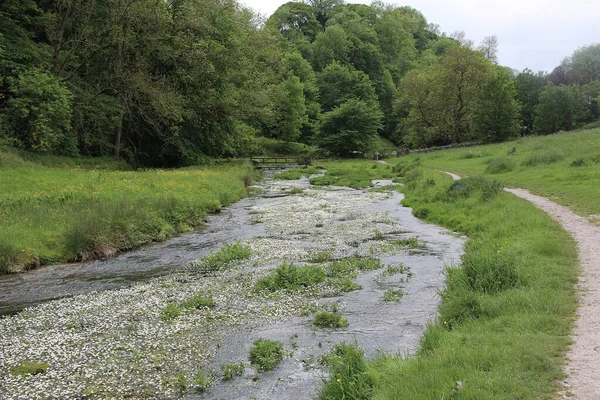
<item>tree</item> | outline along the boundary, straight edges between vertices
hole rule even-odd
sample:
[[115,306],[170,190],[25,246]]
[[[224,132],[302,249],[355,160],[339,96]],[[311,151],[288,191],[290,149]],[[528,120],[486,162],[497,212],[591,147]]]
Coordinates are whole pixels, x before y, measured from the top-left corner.
[[303,90],[303,85],[297,76],[291,76],[280,84],[275,98],[277,114],[276,125],[277,134],[278,139],[283,140],[288,142],[295,141],[300,137],[302,126],[307,122],[305,100]]
[[487,59],[494,64],[498,64],[498,59],[497,55],[498,51],[498,41],[497,36],[493,35],[492,36],[488,36],[483,39],[478,49],[484,56]]
[[347,156],[353,152],[366,152],[372,149],[378,136],[378,131],[382,126],[381,124],[382,114],[376,105],[359,99],[350,99],[331,111],[322,115],[321,130],[319,143],[320,147],[337,156]]
[[318,75],[318,83],[321,107],[324,112],[330,111],[336,107],[351,99],[359,99],[371,104],[377,103],[377,97],[372,83],[368,76],[362,71],[353,70],[334,61]]
[[473,132],[473,136],[489,142],[500,142],[511,139],[519,134],[520,126],[518,121],[519,115],[519,107],[515,98],[516,94],[515,84],[512,78],[512,72],[500,67],[495,67],[490,74],[486,83],[479,94],[471,123],[471,128]]
[[321,71],[328,65],[335,61],[337,61],[343,64],[347,64],[349,60],[348,55],[351,43],[349,41],[346,33],[342,27],[338,25],[328,27],[324,32],[318,34],[316,39],[313,44],[313,57],[312,64],[315,71]]
[[547,85],[540,95],[539,103],[535,108],[534,133],[539,134],[547,134],[556,132],[560,130],[571,130],[577,127],[581,123],[587,121],[589,117],[587,106],[588,102],[586,97],[581,92],[579,88],[562,85]]
[[535,73],[528,69],[526,69],[515,77],[516,98],[520,105],[521,133],[522,135],[526,135],[532,133],[535,114],[535,108],[539,101],[540,94],[548,83],[548,79],[545,73],[542,71]]
[[561,64],[561,66],[564,70],[567,77],[568,83],[573,83],[583,85],[593,81],[600,80],[600,43],[582,47],[578,49],[569,57],[565,58]]

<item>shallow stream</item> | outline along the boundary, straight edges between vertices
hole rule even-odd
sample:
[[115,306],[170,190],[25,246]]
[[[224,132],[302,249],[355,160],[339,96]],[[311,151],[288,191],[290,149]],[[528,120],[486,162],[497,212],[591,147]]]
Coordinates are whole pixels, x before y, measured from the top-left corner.
[[[240,201],[209,220],[205,229],[127,253],[111,260],[44,268],[0,279],[0,312],[11,313],[39,304],[0,321],[0,392],[10,399],[59,398],[117,398],[126,396],[146,398],[241,399],[313,398],[326,371],[318,362],[319,357],[341,341],[356,343],[371,358],[379,351],[409,355],[416,349],[427,322],[434,319],[439,302],[438,292],[444,285],[443,267],[459,263],[465,239],[414,218],[410,209],[400,206],[402,196],[395,191],[372,191],[330,187],[314,188],[306,178],[296,181],[275,181],[268,178],[258,189],[261,195]],[[375,257],[388,267],[406,266],[402,273],[384,268],[360,275],[356,281],[363,289],[344,293],[326,285],[299,292],[256,293],[254,283],[284,261],[303,265],[322,252],[329,252],[333,260],[353,256]],[[201,275],[190,263],[236,240],[252,248],[252,256],[221,272]],[[258,337],[282,341],[289,355],[275,371],[258,373],[247,362],[249,348]],[[172,321],[161,319],[161,311],[169,302],[181,302],[199,292],[214,297],[215,308],[187,311]],[[335,308],[350,321],[347,329],[315,329],[312,324],[314,311]],[[22,361],[48,363],[46,374],[18,376],[9,372]],[[227,381],[220,376],[220,365],[240,362],[247,364],[243,375]],[[202,393],[194,378],[199,371],[212,376],[214,384]],[[400,301],[386,302],[381,299],[389,289],[403,291]],[[396,240],[417,238],[418,246],[398,246]],[[303,193],[290,195],[291,188],[302,188]],[[377,181],[375,186],[388,186],[390,181]]]

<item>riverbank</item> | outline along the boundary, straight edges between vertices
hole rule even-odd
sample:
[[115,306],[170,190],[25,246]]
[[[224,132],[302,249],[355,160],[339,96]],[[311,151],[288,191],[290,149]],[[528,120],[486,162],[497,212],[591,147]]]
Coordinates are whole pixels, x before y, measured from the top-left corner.
[[[368,365],[368,375],[360,371],[359,376],[367,376],[372,385],[373,399],[407,398],[416,399],[449,398],[505,399],[524,398],[551,398],[564,387],[559,383],[566,377],[563,370],[577,303],[575,288],[578,272],[575,244],[565,231],[544,213],[528,203],[504,192],[500,183],[478,178],[453,182],[449,176],[419,167],[418,161],[395,168],[404,176],[406,197],[403,204],[413,207],[413,213],[420,218],[467,234],[469,238],[460,268],[448,268],[446,272],[447,282],[437,320],[429,326],[422,339],[417,357],[412,358],[390,355],[383,356]],[[328,385],[336,385],[334,377]]]
[[86,159],[53,160],[53,167],[24,159],[17,154],[0,152],[0,218],[2,225],[0,232],[0,273],[15,272],[45,264],[106,258],[124,250],[129,250],[153,241],[160,241],[175,234],[191,230],[202,224],[207,214],[217,212],[223,207],[248,195],[246,187],[252,182],[253,172],[252,167],[244,163],[219,165],[215,167],[199,167],[169,170],[120,171],[97,168]]

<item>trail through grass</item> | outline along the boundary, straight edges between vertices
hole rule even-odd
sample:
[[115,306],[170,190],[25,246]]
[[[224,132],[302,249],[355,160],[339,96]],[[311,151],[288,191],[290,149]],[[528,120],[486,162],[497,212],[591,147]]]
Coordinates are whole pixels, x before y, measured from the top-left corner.
[[387,162],[409,164],[418,159],[423,166],[456,173],[462,176],[485,175],[500,181],[504,186],[526,188],[536,194],[543,196],[568,207],[581,216],[600,215],[600,149],[600,129],[595,129],[547,136],[527,137],[513,142],[449,150],[423,154],[412,154],[406,157],[389,159]]

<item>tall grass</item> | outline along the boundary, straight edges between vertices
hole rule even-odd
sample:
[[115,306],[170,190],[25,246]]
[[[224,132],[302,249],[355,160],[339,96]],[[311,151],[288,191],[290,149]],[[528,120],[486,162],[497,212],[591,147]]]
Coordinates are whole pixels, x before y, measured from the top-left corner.
[[310,179],[310,183],[314,185],[326,185],[345,186],[355,188],[363,188],[371,186],[371,181],[375,179],[392,179],[397,175],[392,171],[392,166],[376,163],[370,160],[356,160],[352,161],[337,161],[320,163],[327,171],[325,176],[317,177]]
[[[442,300],[438,319],[428,327],[416,356],[408,359],[398,356],[382,356],[370,364],[369,373],[375,384],[373,399],[405,398],[410,399],[486,399],[551,398],[557,388],[555,382],[564,377],[562,369],[576,305],[574,286],[577,278],[575,245],[566,233],[546,215],[528,203],[498,190],[493,195],[481,196],[481,189],[462,192],[460,196],[452,195],[454,185],[447,177],[425,172],[422,177],[406,190],[405,203],[417,210],[426,208],[425,218],[429,221],[462,231],[470,236],[462,266],[446,269],[447,285],[441,294]],[[427,184],[428,179],[435,179],[435,185]],[[495,187],[490,183],[479,187]]]
[[[189,230],[202,224],[207,213],[215,212],[246,195],[246,184],[253,171],[247,164],[232,164],[215,167],[199,167],[171,170],[123,171],[80,168],[79,159],[51,159],[43,162],[61,167],[49,167],[36,162],[36,157],[27,160],[14,153],[0,153],[0,271],[15,271],[46,263],[100,258],[156,240],[163,240],[172,234]],[[89,167],[93,162],[86,159],[84,167]],[[98,165],[113,165],[106,161]]]

